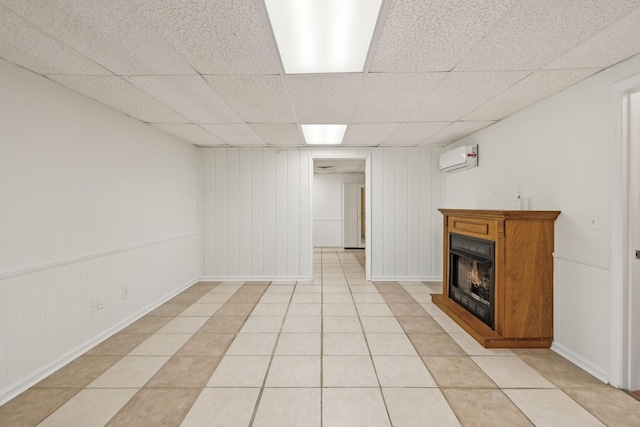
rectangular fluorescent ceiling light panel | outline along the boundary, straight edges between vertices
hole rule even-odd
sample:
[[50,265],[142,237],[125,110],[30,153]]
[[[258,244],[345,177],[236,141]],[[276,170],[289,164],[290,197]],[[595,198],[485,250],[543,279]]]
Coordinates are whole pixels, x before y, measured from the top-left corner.
[[342,144],[343,139],[347,126],[346,124],[339,125],[335,124],[303,124],[301,125],[306,145],[338,145]]
[[362,72],[366,59],[381,5],[382,0],[264,0],[284,67],[286,74],[313,73]]

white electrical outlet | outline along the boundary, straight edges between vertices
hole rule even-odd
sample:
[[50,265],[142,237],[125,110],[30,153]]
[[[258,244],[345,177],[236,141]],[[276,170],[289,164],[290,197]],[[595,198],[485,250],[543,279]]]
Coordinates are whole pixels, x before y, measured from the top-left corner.
[[122,288],[122,298],[123,300],[128,298],[129,294],[128,287],[124,286]]
[[104,300],[102,296],[101,296],[97,298],[97,309],[100,310],[104,308]]
[[593,230],[599,230],[599,215],[592,213],[589,216],[589,228]]
[[90,304],[90,311],[91,313],[95,312],[98,308],[98,303],[97,299],[91,299]]

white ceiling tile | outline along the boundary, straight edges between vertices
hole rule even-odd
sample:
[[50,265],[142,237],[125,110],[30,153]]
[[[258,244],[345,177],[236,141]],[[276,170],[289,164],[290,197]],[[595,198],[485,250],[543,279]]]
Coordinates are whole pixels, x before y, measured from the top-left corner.
[[391,123],[404,121],[421,103],[434,88],[446,77],[447,73],[368,73],[364,80],[364,89],[352,122],[361,123],[386,122]]
[[242,123],[243,121],[201,76],[134,76],[125,78],[132,84],[195,123]]
[[343,141],[343,145],[374,146],[378,146],[400,125],[397,123],[375,123],[373,124],[350,124],[347,129]]
[[386,20],[383,25],[378,44],[373,48],[374,56],[369,70],[377,72],[406,72],[451,71],[460,60],[509,10],[517,0],[478,0],[454,1],[392,0]]
[[226,146],[227,144],[195,124],[174,124],[152,123],[153,126],[198,146]]
[[277,123],[251,123],[249,125],[254,131],[267,145],[280,146],[303,146],[304,142],[297,124]]
[[41,74],[68,74],[111,75],[110,72],[73,49],[52,38],[38,29],[37,27],[3,6],[0,6],[0,57]]
[[41,28],[52,36],[77,50],[114,73],[121,75],[152,74],[195,74],[194,70],[178,53],[139,13],[128,0],[4,0],[0,0],[1,3]]
[[270,29],[266,20],[266,13],[258,7],[256,0],[193,0],[189,1],[179,0],[131,0],[140,11],[177,50],[202,74],[274,74],[280,72],[280,63]]
[[248,124],[205,124],[201,126],[209,132],[230,145],[237,146],[264,146],[265,144],[262,140],[253,130]]
[[189,121],[173,110],[167,107],[118,76],[82,76],[50,75],[49,78],[81,94],[89,97],[133,117],[146,122],[185,123]]
[[519,2],[491,33],[486,36],[456,67],[456,71],[471,70],[531,70],[538,69],[565,52],[631,12],[638,5],[636,0],[577,1],[573,0],[538,0]]
[[456,141],[461,138],[484,128],[496,122],[494,121],[481,121],[479,122],[455,122],[441,131],[426,139],[422,145],[445,146]]
[[243,119],[248,122],[265,123],[294,123],[296,119],[282,75],[210,75],[205,77],[215,90],[239,115]]
[[424,142],[427,138],[446,127],[451,123],[449,122],[426,122],[422,123],[403,123],[380,145],[385,146],[414,146]]
[[509,88],[504,92],[464,117],[464,120],[476,121],[483,120],[499,120],[560,91],[578,82],[599,71],[601,69],[577,69],[575,70],[556,70],[540,71],[533,73]]
[[432,91],[422,105],[409,117],[408,121],[422,122],[427,121],[455,121],[502,92],[526,76],[528,72],[518,71],[514,72],[451,72],[436,89]]
[[581,68],[595,67],[600,68],[608,67],[634,55],[640,50],[640,8],[639,8],[580,45],[574,48],[543,68],[548,69]]
[[337,124],[349,123],[352,117],[362,89],[363,79],[363,74],[332,74],[310,75],[287,75],[285,78],[299,123],[314,124],[332,123]]

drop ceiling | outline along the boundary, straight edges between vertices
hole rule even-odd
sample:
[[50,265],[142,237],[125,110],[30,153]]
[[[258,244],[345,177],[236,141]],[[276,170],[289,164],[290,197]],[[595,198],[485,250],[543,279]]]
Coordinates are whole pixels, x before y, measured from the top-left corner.
[[384,0],[363,73],[313,74],[284,74],[263,0],[0,0],[0,59],[17,64],[132,117],[199,146],[304,147],[300,124],[347,123],[344,147],[401,146],[443,146],[490,125],[631,56],[640,53],[640,0]]

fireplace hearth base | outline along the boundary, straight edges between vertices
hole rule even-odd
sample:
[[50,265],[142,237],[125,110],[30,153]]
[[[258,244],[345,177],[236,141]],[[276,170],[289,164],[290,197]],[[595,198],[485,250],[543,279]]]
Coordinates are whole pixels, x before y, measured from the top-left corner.
[[[487,348],[549,348],[553,339],[553,262],[554,222],[560,211],[501,211],[440,209],[444,217],[444,243],[443,294],[432,294],[432,301],[483,346]],[[494,324],[493,329],[449,296],[451,268],[450,243],[452,234],[462,235],[495,243]]]

